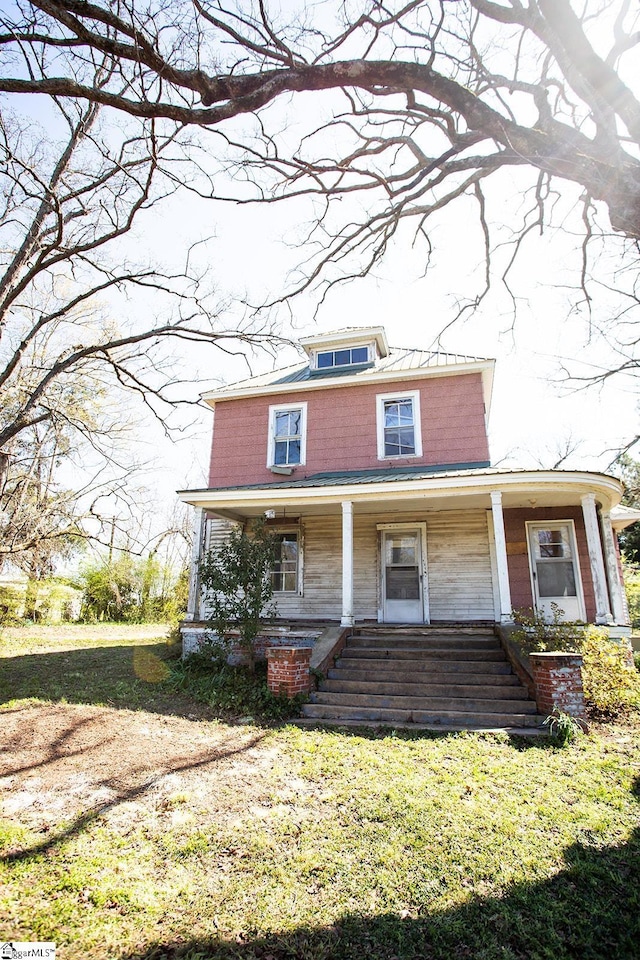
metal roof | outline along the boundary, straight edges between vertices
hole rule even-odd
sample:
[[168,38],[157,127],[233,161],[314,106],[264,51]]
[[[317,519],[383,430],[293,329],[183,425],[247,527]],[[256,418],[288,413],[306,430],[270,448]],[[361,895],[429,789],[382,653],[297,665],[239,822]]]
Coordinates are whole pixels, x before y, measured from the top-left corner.
[[[210,492],[221,491],[285,488],[290,489],[310,487],[340,486],[350,484],[361,484],[424,479],[436,475],[447,477],[467,474],[486,473],[490,465],[489,460],[471,463],[449,464],[433,466],[423,465],[412,467],[318,473],[296,480],[289,478],[265,483],[208,488]],[[511,472],[496,468],[491,473]],[[180,491],[193,493],[202,491]]]
[[402,348],[390,348],[389,356],[376,358],[376,362],[336,369],[311,370],[308,360],[289,367],[250,378],[212,391],[218,396],[244,389],[277,386],[308,382],[321,382],[348,377],[365,378],[374,373],[402,373],[419,370],[442,368],[469,363],[490,363],[491,359],[467,355]]

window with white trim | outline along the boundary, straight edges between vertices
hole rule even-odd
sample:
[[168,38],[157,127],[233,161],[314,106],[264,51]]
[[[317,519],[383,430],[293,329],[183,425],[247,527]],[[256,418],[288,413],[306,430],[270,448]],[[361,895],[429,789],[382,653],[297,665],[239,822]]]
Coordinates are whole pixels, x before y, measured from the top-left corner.
[[370,349],[368,345],[331,350],[321,351],[316,352],[316,369],[326,369],[334,367],[352,366],[369,363],[370,357]]
[[275,532],[275,559],[271,575],[274,593],[297,593],[299,589],[300,547],[299,531]]
[[405,393],[378,395],[377,400],[377,419],[378,459],[395,459],[422,456],[422,448],[419,391],[410,391]]
[[293,467],[305,463],[306,455],[306,403],[270,407],[269,424],[269,438],[267,466]]

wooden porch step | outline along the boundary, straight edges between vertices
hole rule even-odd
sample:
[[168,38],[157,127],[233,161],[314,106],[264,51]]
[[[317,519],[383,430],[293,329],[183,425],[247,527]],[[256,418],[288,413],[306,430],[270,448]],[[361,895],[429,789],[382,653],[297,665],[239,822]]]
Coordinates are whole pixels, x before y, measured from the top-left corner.
[[432,647],[420,646],[412,647],[398,646],[360,647],[348,645],[340,655],[346,659],[378,659],[385,658],[397,660],[426,660],[435,659],[477,661],[485,662],[487,661],[504,662],[504,653],[500,648],[476,649],[457,649],[453,647]]
[[525,687],[514,674],[502,648],[492,631],[482,628],[442,630],[428,627],[391,629],[386,627],[362,628],[349,637],[334,667],[303,709],[303,716],[309,721],[416,724],[453,729],[536,729],[543,722]]
[[365,647],[371,649],[387,648],[416,649],[422,650],[439,649],[472,650],[501,650],[500,644],[495,636],[471,636],[445,635],[440,633],[427,636],[394,636],[384,635],[380,636],[362,635],[350,637],[347,645],[351,650]]
[[391,730],[394,734],[398,731],[409,731],[413,733],[427,732],[445,735],[449,733],[464,731],[480,733],[502,733],[516,737],[533,738],[548,737],[547,727],[533,726],[519,727],[511,725],[511,718],[508,724],[494,726],[489,723],[475,726],[463,720],[442,720],[420,723],[412,721],[382,720],[365,720],[325,717],[317,719],[310,717],[300,717],[288,721],[294,725],[305,728],[330,727],[358,730],[364,727],[373,728],[380,731]]
[[519,685],[520,681],[512,672],[508,663],[500,662],[491,663],[456,661],[412,661],[406,660],[398,662],[391,660],[348,660],[339,659],[335,667],[329,670],[327,676],[332,679],[342,678],[352,680],[376,680],[392,682],[407,682],[426,683],[430,682],[468,684],[508,684]]
[[476,711],[472,712],[436,709],[386,708],[378,706],[360,706],[342,705],[338,706],[324,703],[307,703],[304,709],[304,717],[317,720],[345,721],[359,721],[365,724],[380,722],[385,723],[419,724],[452,729],[467,730],[533,728],[539,728],[543,719],[535,714]]
[[310,702],[314,704],[333,705],[343,707],[389,708],[411,710],[428,710],[437,714],[450,712],[465,713],[506,713],[537,714],[536,704],[528,700],[511,700],[504,698],[493,699],[477,697],[471,698],[465,696],[439,697],[388,695],[369,693],[339,693],[322,690],[311,694]]
[[528,700],[527,692],[519,683],[502,685],[466,684],[458,682],[446,684],[411,679],[407,680],[351,679],[343,677],[343,671],[336,670],[322,685],[322,692],[351,694],[358,693],[376,695],[389,695],[405,697],[438,698],[448,698],[489,699]]

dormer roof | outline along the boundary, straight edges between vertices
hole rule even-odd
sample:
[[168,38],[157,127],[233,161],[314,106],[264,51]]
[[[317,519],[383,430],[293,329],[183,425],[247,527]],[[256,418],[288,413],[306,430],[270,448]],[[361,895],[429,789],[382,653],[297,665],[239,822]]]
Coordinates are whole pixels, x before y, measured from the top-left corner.
[[389,351],[385,330],[381,325],[373,327],[351,327],[300,339],[299,343],[311,358],[314,352],[339,348],[358,346],[363,344],[374,343],[376,347],[377,358],[388,357]]

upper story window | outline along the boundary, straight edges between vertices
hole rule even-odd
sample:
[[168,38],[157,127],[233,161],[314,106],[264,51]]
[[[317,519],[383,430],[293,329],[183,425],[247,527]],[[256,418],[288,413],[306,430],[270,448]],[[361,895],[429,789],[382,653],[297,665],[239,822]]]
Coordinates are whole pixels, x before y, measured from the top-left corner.
[[270,407],[269,428],[269,440],[267,466],[296,466],[305,463],[306,455],[306,403]]
[[378,459],[386,459],[422,456],[422,446],[419,395],[419,391],[412,391],[403,394],[379,395],[377,401]]
[[358,346],[343,349],[323,351],[319,351],[316,355],[316,369],[324,369],[368,363],[370,358],[370,350],[368,346]]

